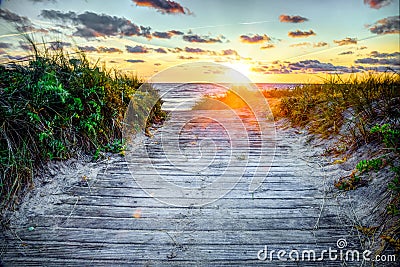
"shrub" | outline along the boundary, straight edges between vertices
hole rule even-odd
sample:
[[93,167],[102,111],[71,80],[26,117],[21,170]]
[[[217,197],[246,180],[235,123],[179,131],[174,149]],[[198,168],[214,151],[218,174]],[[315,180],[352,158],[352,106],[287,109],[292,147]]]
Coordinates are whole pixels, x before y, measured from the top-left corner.
[[[45,48],[41,52],[32,42],[34,54],[28,64],[15,63],[0,67],[0,197],[3,208],[9,206],[14,203],[19,193],[28,185],[32,185],[32,177],[39,166],[47,160],[58,159],[65,159],[83,153],[87,153],[96,156],[101,151],[119,152],[123,148],[122,127],[125,111],[131,99],[141,108],[144,103],[135,97],[141,94],[146,94],[158,100],[158,93],[151,88],[146,87],[149,92],[138,92],[141,83],[137,77],[129,77],[116,71],[108,71],[90,63],[85,54],[78,52],[75,57],[71,57],[61,49],[53,51]],[[148,123],[161,120],[165,115],[161,109],[161,102],[153,107]]]

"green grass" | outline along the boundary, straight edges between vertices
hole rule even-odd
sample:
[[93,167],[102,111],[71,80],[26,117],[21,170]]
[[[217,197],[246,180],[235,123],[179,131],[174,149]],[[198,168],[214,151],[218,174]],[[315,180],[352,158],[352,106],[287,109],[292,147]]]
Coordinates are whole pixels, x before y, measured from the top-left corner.
[[136,77],[129,77],[117,71],[110,71],[89,62],[84,53],[79,52],[71,56],[61,49],[51,50],[45,47],[41,49],[31,42],[34,51],[30,62],[0,66],[0,192],[1,208],[10,208],[18,199],[20,192],[33,184],[32,177],[42,164],[49,160],[62,160],[82,154],[92,155],[96,159],[103,152],[119,152],[123,150],[122,129],[125,111],[131,99],[136,106],[138,114],[143,110],[151,110],[151,114],[146,123],[162,120],[165,115],[161,108],[160,100],[154,107],[146,107],[145,103],[154,103],[159,97],[157,92],[150,87],[143,91],[138,90],[142,82]]

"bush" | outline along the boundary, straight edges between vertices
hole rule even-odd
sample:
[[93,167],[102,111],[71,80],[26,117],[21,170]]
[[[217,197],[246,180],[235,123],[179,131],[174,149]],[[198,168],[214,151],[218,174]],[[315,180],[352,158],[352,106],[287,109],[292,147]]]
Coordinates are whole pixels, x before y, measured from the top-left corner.
[[[122,125],[125,111],[132,97],[142,94],[146,94],[158,99],[157,91],[151,89],[147,92],[138,92],[141,83],[137,77],[129,77],[116,71],[108,71],[90,63],[85,54],[78,52],[75,57],[71,57],[61,49],[55,51],[46,49],[39,51],[37,47],[33,45],[34,54],[28,64],[13,64],[6,66],[0,66],[0,195],[3,208],[14,203],[20,191],[32,183],[32,178],[37,168],[47,160],[58,159],[66,159],[81,153],[88,153],[95,156],[100,151],[118,152],[123,148],[122,131]],[[161,101],[152,110],[149,122],[162,119],[165,114],[161,110]],[[140,106],[141,100],[135,100]]]

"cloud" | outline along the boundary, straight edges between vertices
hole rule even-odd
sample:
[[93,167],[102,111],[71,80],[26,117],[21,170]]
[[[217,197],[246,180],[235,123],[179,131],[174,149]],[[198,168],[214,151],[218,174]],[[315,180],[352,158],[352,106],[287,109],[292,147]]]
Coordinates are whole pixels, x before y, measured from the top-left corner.
[[395,57],[400,58],[400,52],[386,53],[381,53],[377,51],[372,51],[370,54],[371,57],[380,58],[386,58]]
[[265,74],[287,74],[291,73],[291,69],[290,71],[285,65],[274,64],[269,66],[268,65],[264,65],[256,67],[254,67],[251,69],[253,72],[257,72]]
[[354,67],[338,66],[328,63],[321,62],[317,60],[304,60],[297,62],[292,63],[290,62],[284,62],[282,63],[278,61],[274,62],[270,65],[266,65],[258,66],[252,69],[252,71],[267,74],[277,74],[300,73],[349,73],[360,72],[360,70]]
[[275,45],[273,44],[268,44],[266,45],[261,47],[260,49],[264,49],[262,50],[267,49],[275,48]]
[[308,19],[304,17],[298,16],[291,16],[282,14],[279,18],[280,22],[289,23],[301,23],[307,21],[308,21]]
[[294,63],[290,63],[289,62],[288,67],[291,71],[295,71],[309,73],[351,73],[358,72],[360,71],[352,67],[340,66],[336,66],[331,63],[324,63],[317,60],[303,60],[305,61],[301,61]]
[[124,61],[127,61],[125,62],[132,63],[143,63],[146,61],[139,59],[129,59]]
[[361,66],[357,66],[358,69],[366,71],[384,72],[388,72],[389,71],[393,72],[393,71],[397,73],[400,72],[400,66],[395,66],[393,65],[389,66],[385,66],[379,65],[381,66],[373,66],[367,67]]
[[30,20],[26,17],[25,16],[21,16],[6,9],[0,9],[0,18],[8,22],[16,23],[18,24],[29,25],[31,24]]
[[355,38],[346,37],[345,39],[339,40],[334,40],[333,42],[337,44],[339,45],[337,46],[341,46],[353,44],[357,44],[357,39]]
[[376,22],[372,25],[369,25],[369,30],[373,33],[380,35],[381,34],[399,34],[400,32],[400,17],[398,16],[392,16],[380,20]]
[[354,52],[352,51],[345,51],[338,54],[339,55],[347,55],[354,54]]
[[208,36],[200,36],[196,34],[189,34],[183,36],[183,40],[188,41],[186,42],[199,43],[222,43],[221,37],[213,38],[212,38]]
[[160,53],[166,53],[168,52],[164,49],[162,48],[161,48],[154,49],[155,52]]
[[358,64],[381,65],[386,65],[399,66],[400,64],[400,52],[386,53],[381,53],[377,51],[372,51],[369,55],[370,57],[358,59],[354,62]]
[[96,47],[92,46],[78,46],[78,49],[82,51],[83,52],[96,52],[98,51]]
[[185,47],[184,51],[188,53],[207,53],[207,51],[200,48],[195,48]]
[[191,60],[198,59],[198,57],[188,56],[179,56],[178,59],[187,60]]
[[18,61],[27,59],[33,57],[30,55],[26,56],[22,55],[17,55],[15,56],[11,55],[7,55],[7,57],[11,60],[13,60]]
[[169,33],[176,35],[183,35],[184,33],[180,31],[176,30],[170,30]]
[[364,0],[364,4],[366,4],[370,6],[370,7],[375,9],[379,9],[392,3],[394,1],[390,0]]
[[271,40],[271,38],[265,34],[263,35],[255,34],[257,35],[251,35],[253,36],[247,35],[241,35],[240,38],[241,42],[246,43],[251,43],[251,44],[267,42]]
[[328,45],[328,43],[324,42],[317,42],[319,43],[314,43],[313,46],[315,48],[323,47]]
[[97,48],[93,46],[78,46],[78,49],[84,52],[90,52],[107,53],[122,53],[123,51],[117,48],[113,47],[105,47],[101,46]]
[[63,49],[65,47],[70,47],[72,44],[69,42],[53,41],[54,42],[49,42],[50,48],[50,49],[55,50]]
[[238,52],[236,50],[230,49],[226,49],[228,50],[223,50],[221,53],[222,56],[239,56]]
[[0,42],[0,49],[10,48],[12,45],[10,43]]
[[135,47],[129,46],[127,45],[126,47],[125,45],[127,52],[132,53],[148,53],[149,51],[150,50],[146,47],[138,45],[134,46]]
[[153,37],[163,39],[169,39],[174,36],[177,35],[183,35],[184,33],[179,31],[173,30],[166,32],[157,32],[159,31],[152,33],[152,35]]
[[309,42],[301,42],[303,43],[299,43],[291,44],[290,47],[310,47],[311,45],[311,43]]
[[41,12],[41,16],[44,18],[51,20],[60,20],[64,22],[70,21],[74,22],[78,22],[78,18],[76,13],[71,11],[67,13],[64,13],[60,11],[52,10],[42,10]]
[[174,53],[179,53],[183,51],[183,49],[178,47],[174,48],[169,48],[168,51]]
[[69,21],[77,25],[77,30],[72,35],[87,38],[113,36],[143,36],[149,38],[151,37],[150,32],[151,28],[149,27],[139,26],[124,18],[102,14],[98,14],[91,12],[87,12],[80,14],[71,11],[67,13],[53,10],[42,10],[41,15],[43,18],[51,20],[59,20],[65,22]]
[[20,41],[19,42],[19,47],[24,50],[28,51],[32,51],[33,50],[32,45],[26,42]]
[[182,6],[178,3],[174,1],[166,0],[133,0],[134,3],[138,6],[142,6],[147,7],[154,8],[158,11],[163,14],[192,14],[192,12],[187,8]]
[[387,58],[383,59],[373,58],[363,58],[355,60],[355,63],[360,64],[364,64],[377,65],[375,64],[384,65],[390,65],[399,66],[400,64],[399,58]]
[[317,34],[312,30],[306,31],[297,30],[295,31],[290,31],[288,34],[289,37],[296,38],[304,38],[309,37]]
[[117,48],[111,47],[99,47],[98,50],[99,53],[122,53],[123,51]]

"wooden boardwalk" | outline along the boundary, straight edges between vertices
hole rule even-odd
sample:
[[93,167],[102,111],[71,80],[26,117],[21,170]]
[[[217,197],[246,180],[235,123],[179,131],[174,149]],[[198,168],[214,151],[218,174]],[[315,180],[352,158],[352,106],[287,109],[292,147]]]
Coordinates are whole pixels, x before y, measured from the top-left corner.
[[[312,163],[303,156],[306,149],[291,131],[279,130],[275,136],[273,122],[260,122],[265,131],[260,130],[254,120],[243,111],[239,120],[232,119],[226,111],[180,111],[172,114],[171,118],[149,138],[139,139],[135,149],[127,153],[127,158],[116,157],[107,163],[102,163],[102,170],[87,183],[77,182],[58,193],[57,200],[46,207],[44,212],[37,212],[33,207],[29,217],[10,226],[12,230],[4,233],[5,250],[1,253],[4,266],[240,266],[341,266],[341,261],[307,262],[281,262],[276,260],[272,262],[259,260],[256,255],[267,246],[269,251],[314,249],[318,252],[329,247],[336,248],[336,241],[341,238],[347,239],[350,248],[356,246],[349,235],[350,226],[342,222],[333,201],[325,197],[323,173],[317,164]],[[248,191],[252,184],[261,184],[255,192]]]

